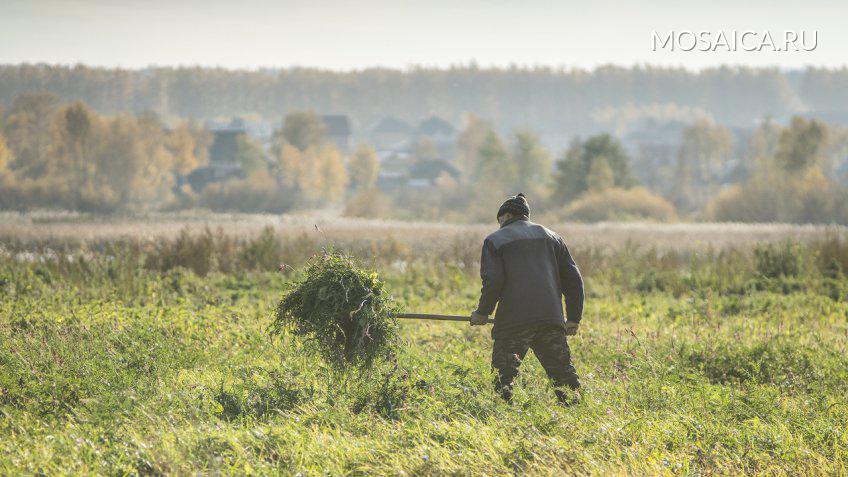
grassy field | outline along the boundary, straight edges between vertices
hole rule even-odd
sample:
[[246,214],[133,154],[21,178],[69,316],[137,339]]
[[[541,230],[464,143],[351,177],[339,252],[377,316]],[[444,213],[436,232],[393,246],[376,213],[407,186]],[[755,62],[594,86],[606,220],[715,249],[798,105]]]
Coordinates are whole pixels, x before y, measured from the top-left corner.
[[584,325],[570,343],[585,392],[580,405],[559,408],[535,357],[525,360],[512,407],[499,401],[491,385],[489,332],[460,323],[402,322],[403,343],[396,366],[384,362],[366,375],[335,375],[294,335],[271,339],[266,330],[279,295],[307,258],[331,242],[377,270],[406,311],[466,314],[474,307],[479,287],[476,271],[480,240],[491,227],[254,217],[160,220],[107,222],[69,217],[8,217],[0,228],[0,468],[2,474],[373,474],[847,474],[848,466],[848,240],[844,229],[779,226],[609,224],[559,227],[586,276],[587,298]]

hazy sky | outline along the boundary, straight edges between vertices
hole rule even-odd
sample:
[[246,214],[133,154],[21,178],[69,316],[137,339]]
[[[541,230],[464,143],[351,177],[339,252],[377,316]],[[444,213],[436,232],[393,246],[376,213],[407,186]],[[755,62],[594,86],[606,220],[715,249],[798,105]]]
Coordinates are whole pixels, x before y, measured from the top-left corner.
[[[481,66],[514,64],[589,67],[609,63],[628,65],[646,63],[700,68],[720,64],[774,65],[784,67],[848,65],[848,3],[843,0],[665,1],[598,0],[582,1],[433,0],[427,1],[349,0],[270,1],[254,0],[0,0],[0,63],[37,62],[133,67],[156,65],[204,65],[234,68],[312,66],[334,69],[352,69],[372,66],[407,67],[411,65],[444,66],[475,61]],[[769,31],[782,35],[785,30],[818,30],[818,48],[811,52],[652,52],[652,31],[735,30]]]

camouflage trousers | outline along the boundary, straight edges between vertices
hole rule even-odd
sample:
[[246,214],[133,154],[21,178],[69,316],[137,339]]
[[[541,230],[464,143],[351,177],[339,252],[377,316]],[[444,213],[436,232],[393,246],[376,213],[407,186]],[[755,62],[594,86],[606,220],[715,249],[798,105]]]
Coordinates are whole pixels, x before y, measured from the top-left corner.
[[514,380],[518,373],[519,368],[529,349],[532,349],[554,386],[557,397],[562,401],[568,400],[565,388],[576,390],[580,386],[577,374],[571,360],[570,350],[563,326],[546,323],[507,333],[506,336],[499,336],[494,339],[492,358],[492,367],[495,372],[495,388],[507,402],[511,401]]

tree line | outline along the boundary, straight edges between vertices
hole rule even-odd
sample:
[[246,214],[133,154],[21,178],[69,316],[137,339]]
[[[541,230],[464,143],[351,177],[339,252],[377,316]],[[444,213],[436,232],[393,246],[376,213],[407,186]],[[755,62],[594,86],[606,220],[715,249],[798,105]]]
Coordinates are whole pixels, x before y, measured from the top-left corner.
[[172,129],[166,129],[153,113],[144,113],[137,115],[123,114],[112,117],[101,116],[80,101],[63,105],[55,95],[48,93],[33,93],[20,96],[0,118],[0,207],[8,209],[59,208],[104,212],[140,207],[161,208],[171,203],[176,185],[176,179],[199,165],[205,157],[205,136],[189,122],[181,122]]
[[783,118],[796,111],[833,111],[836,105],[848,105],[848,69],[810,69],[788,72],[772,68],[718,67],[695,72],[679,68],[643,66],[626,67],[606,66],[591,70],[542,68],[480,68],[472,64],[445,69],[417,68],[404,71],[376,68],[347,72],[299,68],[250,71],[189,67],[135,70],[24,64],[0,66],[0,104],[9,105],[19,95],[31,90],[50,91],[66,102],[81,100],[102,114],[156,112],[164,118],[206,118],[254,115],[272,121],[291,111],[311,109],[324,113],[348,114],[360,129],[389,114],[411,121],[437,114],[457,124],[468,110],[488,119],[499,132],[527,126],[541,132],[566,131],[571,134],[597,133],[600,126],[592,120],[595,115],[620,109],[669,105],[706,111],[720,124],[749,126],[753,119],[770,115]]
[[[336,207],[353,216],[469,221],[491,221],[492,207],[520,190],[530,197],[536,211],[550,220],[708,220],[848,223],[848,191],[835,166],[848,154],[848,131],[797,116],[786,127],[766,118],[743,145],[738,146],[728,128],[703,117],[684,127],[674,159],[636,175],[633,159],[614,136],[606,133],[574,138],[566,149],[556,154],[545,148],[533,130],[517,129],[508,135],[500,134],[491,122],[470,115],[456,139],[455,175],[444,171],[430,186],[386,190],[379,188],[380,163],[372,146],[361,142],[352,154],[344,154],[327,139],[322,119],[313,110],[290,112],[279,120],[268,147],[248,136],[240,137],[234,159],[244,174],[233,180],[210,183],[198,190],[185,181],[192,171],[207,164],[211,133],[190,120],[167,124],[154,113],[102,115],[80,101],[64,103],[52,93],[27,93],[15,99],[7,110],[0,110],[0,209],[60,208],[94,212],[168,210],[197,207],[218,210],[281,212],[297,209]],[[413,166],[436,161],[426,139],[419,141],[409,162]],[[744,150],[741,158],[734,157],[733,150]]]
[[[349,160],[323,137],[323,124],[315,113],[289,114],[275,133],[273,151],[267,151],[255,138],[245,135],[239,136],[233,160],[239,165],[242,178],[207,184],[200,190],[194,190],[187,179],[191,172],[209,163],[208,152],[212,142],[211,132],[191,121],[179,121],[169,127],[156,113],[101,115],[80,100],[63,104],[56,95],[44,93],[25,93],[17,98],[8,110],[0,110],[0,209],[60,208],[92,212],[163,210],[196,207],[229,210],[282,212],[294,207],[321,206],[341,201],[349,183],[348,162],[358,169],[363,162],[372,167],[376,160],[373,150],[364,147]],[[365,181],[357,170],[353,175],[359,183]],[[306,118],[306,129],[299,125]]]

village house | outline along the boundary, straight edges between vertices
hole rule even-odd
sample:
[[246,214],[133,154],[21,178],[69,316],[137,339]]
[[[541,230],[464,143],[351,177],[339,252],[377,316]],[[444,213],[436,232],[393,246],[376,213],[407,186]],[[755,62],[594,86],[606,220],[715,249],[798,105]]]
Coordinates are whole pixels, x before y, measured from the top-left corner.
[[406,122],[398,118],[391,116],[386,116],[375,123],[368,129],[367,136],[368,140],[378,152],[378,154],[382,152],[385,157],[388,153],[394,152],[404,148],[404,142],[407,141],[414,131],[414,128]]
[[452,164],[455,158],[457,130],[449,122],[437,116],[432,116],[422,121],[414,128],[404,121],[394,117],[388,116],[375,123],[369,130],[369,141],[374,144],[381,163],[381,170],[378,182],[380,188],[387,191],[404,187],[425,188],[434,186],[439,178],[446,175],[456,179],[460,173]]
[[348,117],[344,115],[323,115],[321,118],[325,127],[325,136],[330,142],[344,154],[348,154],[352,152],[352,148],[351,125]]
[[193,190],[198,192],[211,183],[219,183],[238,178],[244,178],[245,174],[237,160],[240,137],[246,135],[247,131],[243,123],[234,119],[228,126],[214,129],[210,131],[213,137],[209,152],[209,164],[193,170],[186,176],[186,180]]

